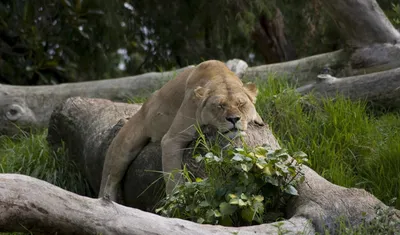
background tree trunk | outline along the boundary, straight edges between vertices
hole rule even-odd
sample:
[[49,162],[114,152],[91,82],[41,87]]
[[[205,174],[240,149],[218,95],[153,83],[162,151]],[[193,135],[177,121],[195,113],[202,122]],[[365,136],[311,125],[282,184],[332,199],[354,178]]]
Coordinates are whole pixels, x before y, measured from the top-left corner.
[[[61,106],[54,111],[51,120],[48,139],[53,147],[57,147],[62,139],[65,142],[70,158],[75,161],[83,174],[88,180],[96,196],[100,182],[103,161],[106,148],[124,122],[117,119],[125,120],[126,117],[135,112],[138,106],[134,105],[115,103],[97,99],[83,99],[78,97],[69,99]],[[304,165],[303,170],[305,174],[305,181],[298,186],[299,196],[292,198],[286,208],[285,214],[288,220],[283,224],[287,225],[293,220],[296,220],[291,231],[300,231],[304,228],[314,235],[314,229],[318,232],[323,232],[324,226],[332,232],[342,215],[347,217],[350,226],[356,226],[372,220],[376,214],[375,206],[385,209],[385,205],[373,196],[362,189],[349,189],[332,184]],[[150,143],[139,155],[130,166],[123,184],[123,195],[127,205],[137,207],[144,210],[153,211],[155,204],[163,193],[163,180],[159,181],[145,190],[148,186],[159,178],[160,174],[153,171],[161,171],[161,152],[159,143]],[[252,146],[264,144],[270,145],[274,149],[278,149],[279,145],[268,126],[258,127],[251,126],[247,133],[246,142]],[[164,233],[175,232],[176,227],[157,219],[148,220],[145,213],[134,216],[140,220],[144,228],[155,228],[149,224],[158,224],[165,227]],[[195,169],[192,158],[191,147],[185,152],[184,163],[188,163],[189,169]],[[243,228],[247,231],[266,231],[257,226]],[[312,225],[304,223],[304,218],[312,220]],[[393,219],[398,219],[399,212],[395,211]],[[130,114],[126,111],[132,108]],[[173,224],[180,224],[174,220]],[[203,227],[196,227],[196,229],[203,229]],[[189,228],[187,224],[185,223],[185,228]],[[214,227],[205,226],[206,229]],[[232,231],[228,229],[224,231]]]
[[252,37],[264,58],[266,64],[283,62],[295,59],[296,55],[295,50],[292,44],[287,39],[285,33],[284,18],[279,8],[275,8],[275,13],[272,17],[268,18],[268,16],[264,14],[259,17],[259,24],[252,34]]
[[361,48],[370,46],[374,44],[385,44],[383,43],[397,44],[400,38],[400,34],[393,26],[387,18],[384,13],[375,0],[344,0],[340,1],[332,0],[323,0],[322,3],[324,4],[325,8],[337,25],[348,46]]

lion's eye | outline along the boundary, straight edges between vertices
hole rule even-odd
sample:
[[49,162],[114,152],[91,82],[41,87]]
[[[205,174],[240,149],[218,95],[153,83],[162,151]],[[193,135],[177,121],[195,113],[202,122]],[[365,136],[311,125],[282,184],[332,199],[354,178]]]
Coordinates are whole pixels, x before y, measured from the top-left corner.
[[223,109],[225,108],[225,104],[218,104],[218,108]]

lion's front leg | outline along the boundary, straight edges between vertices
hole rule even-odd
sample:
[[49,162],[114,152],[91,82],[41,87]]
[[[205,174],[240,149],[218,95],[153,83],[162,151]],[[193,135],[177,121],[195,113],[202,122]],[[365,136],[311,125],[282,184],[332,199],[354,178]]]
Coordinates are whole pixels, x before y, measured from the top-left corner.
[[190,126],[183,131],[178,133],[170,132],[170,131],[165,134],[161,142],[162,152],[162,165],[164,174],[164,178],[166,183],[166,193],[169,194],[172,192],[176,185],[183,182],[182,175],[180,171],[181,167],[182,158],[184,150],[190,141],[192,141],[195,133],[195,129],[194,126]]
[[140,152],[150,139],[144,133],[143,126],[135,125],[140,117],[134,116],[129,122],[125,124],[115,138],[114,138],[107,151],[103,167],[102,178],[98,197],[104,197],[117,202],[117,197],[121,182],[129,166],[134,159]]

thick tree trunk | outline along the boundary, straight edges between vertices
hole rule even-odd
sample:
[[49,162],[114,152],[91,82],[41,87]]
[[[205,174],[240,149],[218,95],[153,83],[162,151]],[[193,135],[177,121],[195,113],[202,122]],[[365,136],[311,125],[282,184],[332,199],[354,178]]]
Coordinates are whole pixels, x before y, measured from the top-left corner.
[[275,8],[275,14],[270,19],[264,14],[259,17],[259,24],[256,28],[252,34],[252,37],[264,58],[264,61],[266,64],[275,63],[292,60],[296,58],[295,50],[292,45],[287,39],[285,33],[284,18],[279,8]]
[[[0,221],[5,221],[11,218],[19,222],[0,224],[0,228],[8,231],[21,230],[22,226],[43,231],[43,229],[54,229],[59,226],[64,229],[73,229],[77,226],[82,231],[88,231],[87,234],[98,232],[129,234],[153,233],[158,234],[184,233],[188,234],[225,233],[236,231],[240,233],[254,232],[266,234],[276,234],[276,230],[269,224],[239,228],[227,228],[219,226],[198,225],[190,222],[172,219],[167,219],[100,200],[81,197],[66,192],[42,182],[25,177],[3,176],[3,179],[10,179],[3,184],[4,180],[0,180],[0,188],[6,189],[0,197],[0,215],[4,217]],[[137,110],[138,106],[93,99],[70,98],[63,105],[56,109],[52,116],[48,139],[55,148],[62,140],[70,151],[70,157],[75,161],[95,192],[98,190],[103,159],[107,146],[124,122],[117,119],[123,120]],[[348,221],[350,226],[356,226],[372,220],[376,215],[375,205],[384,209],[388,208],[373,196],[362,189],[348,189],[332,184],[304,165],[305,181],[298,186],[299,196],[291,199],[285,211],[288,219],[284,221],[284,226],[290,226],[288,235],[304,230],[308,234],[323,232],[324,226],[333,233],[340,219],[343,215]],[[145,210],[152,211],[155,204],[162,194],[163,180],[145,190],[152,183],[161,175],[153,172],[161,170],[160,143],[152,143],[145,148],[130,166],[123,184],[123,194],[127,204]],[[261,128],[251,127],[247,133],[247,141],[250,145],[269,144],[273,149],[280,148],[271,131],[266,126]],[[185,156],[184,161],[194,170],[190,147]],[[50,199],[43,201],[37,199],[36,190]],[[395,211],[393,218],[398,221],[399,212]],[[28,192],[34,197],[28,197],[22,192]],[[24,195],[19,200],[15,195]],[[111,222],[106,223],[102,222],[105,218]],[[62,219],[62,212],[68,220]],[[82,218],[92,223],[82,222]],[[3,208],[13,208],[8,210]],[[60,218],[55,220],[51,218]]]
[[340,1],[334,0],[322,0],[326,10],[331,16],[338,26],[343,38],[345,38],[347,45],[360,48],[363,47],[367,47],[374,44],[382,44],[386,43],[395,44],[400,42],[400,35],[387,18],[384,13],[375,0],[344,0]]

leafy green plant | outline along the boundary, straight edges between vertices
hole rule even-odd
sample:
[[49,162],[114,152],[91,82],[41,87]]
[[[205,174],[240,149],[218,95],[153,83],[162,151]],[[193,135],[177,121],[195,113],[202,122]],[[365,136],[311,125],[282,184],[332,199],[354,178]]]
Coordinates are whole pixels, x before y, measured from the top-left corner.
[[296,184],[304,179],[300,166],[307,161],[307,156],[302,152],[294,153],[292,159],[285,149],[273,150],[266,146],[261,146],[254,148],[245,147],[241,148],[234,148],[230,147],[223,149],[206,147],[209,151],[203,155],[199,154],[195,156],[197,163],[204,163],[207,178],[198,178],[191,180],[195,177],[184,167],[183,174],[187,182],[177,186],[175,191],[164,199],[161,207],[155,211],[166,217],[175,217],[195,221],[199,223],[216,224],[231,226],[239,226],[255,224],[276,220],[284,215],[280,211],[284,205],[287,198],[292,195],[297,195]]

